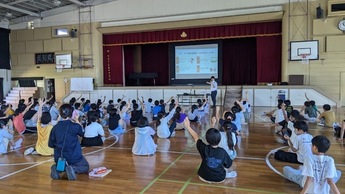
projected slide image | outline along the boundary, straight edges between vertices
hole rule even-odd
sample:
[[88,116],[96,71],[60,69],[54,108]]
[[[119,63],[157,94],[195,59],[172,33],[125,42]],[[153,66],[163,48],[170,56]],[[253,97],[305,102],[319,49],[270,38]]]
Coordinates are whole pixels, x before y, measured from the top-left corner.
[[212,76],[218,76],[218,44],[205,44],[203,45],[199,45],[177,46],[175,48],[175,79],[199,79],[208,78]]

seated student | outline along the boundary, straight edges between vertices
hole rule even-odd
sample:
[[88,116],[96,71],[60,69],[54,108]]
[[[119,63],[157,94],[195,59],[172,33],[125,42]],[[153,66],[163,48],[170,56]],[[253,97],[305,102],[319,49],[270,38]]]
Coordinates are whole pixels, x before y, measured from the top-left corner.
[[312,107],[310,102],[309,101],[305,101],[304,104],[305,105],[301,108],[300,112],[303,112],[304,110],[304,118],[309,121],[314,122],[315,122],[317,117],[317,113],[313,107]]
[[130,110],[131,106],[130,99],[128,99],[128,103],[125,102],[127,101],[122,101],[120,107],[119,111],[120,110],[119,114],[123,122],[122,125],[123,129],[126,129],[127,125],[128,124],[130,123],[130,119],[131,115],[130,114]]
[[160,112],[162,112],[166,113],[166,112],[165,108],[167,103],[173,99],[173,95],[167,102],[163,102],[165,101],[162,99],[159,101],[159,105],[161,108]]
[[[221,134],[221,140],[219,144],[219,147],[223,148],[228,154],[233,161],[237,156],[237,153],[234,147],[236,146],[237,140],[236,134],[235,131],[234,133],[232,128],[233,124],[229,121],[225,121],[219,130]],[[214,116],[212,119],[212,122],[215,122],[216,118]]]
[[137,125],[137,121],[138,123],[139,119],[143,117],[142,110],[138,110],[138,106],[139,108],[138,104],[133,104],[133,110],[131,112],[130,125],[134,127],[138,126]]
[[[220,126],[224,126],[222,125],[226,122],[231,122],[231,128],[232,132],[236,133],[238,135],[237,127],[232,121],[236,119],[236,117],[232,112],[228,111],[224,111],[223,113],[223,117],[219,119],[219,121]],[[217,119],[218,121],[218,118],[216,118]]]
[[31,129],[33,128],[28,129],[24,121],[23,115],[30,109],[33,104],[32,100],[27,106],[25,110],[21,112],[19,109],[16,109],[12,119],[13,119],[13,125],[15,129],[16,129],[19,134],[30,133],[36,133],[37,131],[37,127],[36,130]]
[[123,130],[122,124],[123,126],[123,122],[120,116],[117,112],[118,112],[116,108],[111,108],[109,114],[109,125],[108,132],[109,130],[110,134],[115,135],[122,134],[126,132],[124,128]]
[[109,115],[108,110],[106,106],[103,106],[102,113],[102,117],[98,120],[100,120],[100,123],[103,127],[108,126],[109,122]]
[[108,113],[110,109],[115,107],[114,102],[113,100],[109,100],[108,103],[108,104],[106,108],[106,109]]
[[150,98],[146,101],[145,101],[143,96],[141,96],[142,100],[141,102],[144,104],[144,112],[147,113],[151,113],[152,111],[153,106],[154,106],[152,102],[152,98]]
[[322,112],[318,118],[319,121],[320,119],[320,124],[319,124],[320,126],[329,127],[333,127],[333,124],[336,122],[335,117],[335,113],[331,110],[331,106],[328,104],[327,104],[323,105],[323,107],[324,112]]
[[177,105],[178,107],[178,102],[176,102],[175,106],[170,112],[168,115],[162,112],[158,113],[158,118],[156,124],[157,132],[157,136],[160,138],[169,138],[175,135],[175,134],[174,130],[176,126],[176,122],[174,120],[170,125],[170,127],[168,124],[169,122],[173,117],[175,113]]
[[225,178],[234,178],[238,175],[235,171],[227,172],[224,168],[230,168],[233,162],[227,153],[224,149],[218,146],[221,140],[221,134],[217,129],[213,128],[208,129],[206,133],[206,140],[208,144],[205,144],[199,137],[197,133],[190,127],[190,123],[188,119],[186,119],[184,124],[186,128],[197,143],[196,145],[202,160],[201,164],[198,171],[198,174],[201,181],[209,183],[221,183],[225,181]]
[[79,141],[78,136],[83,137],[83,130],[81,125],[77,120],[73,121],[71,120],[73,108],[70,104],[64,104],[59,107],[59,112],[62,119],[54,126],[50,134],[48,145],[54,149],[54,160],[56,164],[51,165],[51,173],[50,175],[52,179],[56,180],[60,179],[60,172],[57,168],[57,164],[60,157],[65,158],[66,160],[66,165],[65,169],[68,180],[77,180],[77,174],[88,173],[89,169],[89,164],[85,158],[82,154],[82,150]]
[[293,126],[294,126],[295,130],[296,137],[292,142],[290,138],[288,135],[284,135],[284,138],[289,141],[289,144],[291,148],[295,153],[290,152],[286,152],[282,150],[279,150],[274,153],[273,153],[275,159],[280,161],[294,163],[303,164],[304,162],[304,157],[310,154],[311,154],[311,149],[310,151],[312,135],[308,134],[308,124],[304,121],[296,121]]
[[51,123],[51,117],[49,112],[42,112],[43,106],[49,101],[45,100],[44,102],[41,98],[38,101],[39,107],[37,115],[38,116],[37,125],[37,134],[38,136],[35,148],[31,147],[25,150],[24,155],[35,154],[39,154],[43,156],[48,156],[53,155],[54,151],[53,149],[48,146],[49,136],[53,127]]
[[98,121],[98,117],[97,114],[93,114],[95,115],[91,115],[90,120],[91,118],[91,124],[87,126],[86,126],[85,130],[84,135],[81,142],[81,146],[87,146],[85,147],[94,146],[102,146],[105,139],[104,129],[103,129],[102,125],[97,122]]
[[245,92],[246,97],[243,99],[242,100],[242,105],[244,109],[243,113],[245,120],[246,123],[249,123],[251,116],[251,106],[248,100],[248,91]]
[[[87,121],[87,125],[91,124],[91,115],[95,115],[95,113],[98,117],[99,119],[101,116],[98,106],[96,105],[98,104],[92,103],[90,106],[90,110],[86,113]],[[79,113],[74,111],[74,115],[73,116],[77,115]]]
[[158,120],[158,113],[161,112],[161,108],[162,109],[160,105],[159,106],[159,102],[160,101],[156,100],[155,99],[154,106],[152,109],[153,119],[154,121]]
[[49,112],[51,116],[52,123],[55,124],[56,124],[57,121],[59,116],[59,112],[57,108],[57,104],[55,100],[50,100],[49,103],[51,108],[50,108]]
[[2,122],[0,122],[0,155],[8,153],[8,148],[9,144],[11,144],[10,148],[13,149],[17,149],[21,147],[21,144],[23,140],[21,138],[15,142],[13,140],[13,136],[14,132],[13,130],[12,121],[9,121],[8,124],[9,126],[6,125]]
[[175,106],[175,99],[171,99],[169,106],[169,113]]
[[276,110],[271,117],[272,118],[270,118],[273,123],[275,123],[275,125],[280,126],[278,125],[282,126],[281,130],[277,131],[280,132],[284,129],[284,128],[287,123],[284,117],[284,115],[285,109],[281,107],[285,106],[284,105],[284,103],[282,103],[280,104],[277,105],[278,110],[277,108]]
[[337,126],[338,130],[337,128],[337,131],[335,127],[336,132],[335,135],[337,137],[337,141],[342,142],[343,142],[343,140],[345,136],[344,137],[345,125],[345,120],[343,120],[342,125],[343,126]]
[[305,96],[308,102],[310,102],[311,107],[319,114],[321,114],[320,110],[319,112],[316,105],[316,103],[314,100],[310,100],[307,96],[307,93],[305,93]]
[[188,118],[190,122],[198,122],[200,118],[199,119],[198,113],[198,109],[197,105],[192,105],[191,108],[192,109],[188,111]]
[[184,125],[184,120],[188,120],[188,118],[186,114],[184,113],[183,112],[181,107],[176,107],[175,112],[173,119],[176,123],[176,128],[174,129],[179,130],[184,130],[185,126]]
[[283,173],[286,178],[293,182],[298,184],[302,189],[301,193],[318,193],[327,194],[329,193],[340,194],[339,190],[335,184],[341,177],[341,173],[338,169],[337,171],[334,163],[334,159],[326,154],[329,149],[331,144],[329,140],[324,136],[320,135],[316,136],[312,139],[312,144],[311,148],[312,155],[305,156],[304,163],[302,170],[296,170],[289,166],[285,166],[283,169]]
[[132,149],[132,153],[135,155],[144,155],[146,156],[155,154],[157,146],[154,142],[154,138],[153,137],[155,133],[155,132],[149,125],[148,119],[145,117],[141,117],[138,121],[138,127],[135,128],[135,138],[134,143]]
[[290,115],[293,110],[293,106],[291,106],[291,101],[289,100],[285,100],[284,102],[285,106],[285,110],[287,114],[288,117],[290,117]]

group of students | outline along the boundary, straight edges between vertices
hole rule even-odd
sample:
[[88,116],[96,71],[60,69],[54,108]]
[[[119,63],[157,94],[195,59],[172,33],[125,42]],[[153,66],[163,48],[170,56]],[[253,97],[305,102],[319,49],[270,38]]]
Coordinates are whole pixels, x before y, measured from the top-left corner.
[[[124,133],[127,125],[135,126],[135,138],[132,149],[134,155],[154,155],[157,148],[153,138],[156,132],[150,125],[151,121],[145,116],[144,112],[151,114],[155,121],[158,138],[168,138],[173,137],[176,129],[187,129],[195,141],[202,160],[198,173],[200,180],[210,183],[224,182],[226,178],[233,178],[237,176],[236,171],[229,169],[237,155],[235,148],[237,141],[237,136],[242,126],[249,117],[243,113],[250,113],[250,106],[247,100],[236,101],[230,111],[225,111],[221,120],[213,117],[211,127],[206,133],[206,145],[191,127],[190,123],[198,120],[189,116],[196,110],[203,110],[207,105],[207,99],[200,105],[192,106],[190,114],[185,113],[174,99],[170,98],[169,113],[165,112],[165,104],[152,105],[152,99],[145,102],[143,97],[139,104],[134,101],[126,103],[122,99],[118,101],[119,105],[115,105],[110,101],[108,107],[103,107],[100,99],[96,104],[84,103],[79,103],[76,99],[72,99],[70,103],[61,105],[57,110],[56,104],[49,99],[37,99],[37,106],[36,125],[38,136],[36,147],[25,150],[25,154],[54,155],[55,164],[51,166],[51,179],[60,179],[62,172],[57,169],[57,163],[63,157],[67,163],[65,172],[69,180],[76,180],[79,173],[85,173],[89,171],[89,164],[82,154],[81,145],[91,146],[96,145],[102,145],[105,138],[102,124],[108,126],[111,135]],[[321,190],[326,192],[331,190],[335,193],[339,193],[335,184],[341,175],[341,171],[336,171],[333,158],[325,155],[330,146],[329,140],[323,136],[312,137],[308,132],[308,125],[305,121],[304,115],[283,102],[279,101],[278,109],[280,113],[273,120],[283,126],[287,126],[281,132],[291,148],[291,151],[276,150],[272,152],[276,160],[294,163],[303,164],[302,168],[297,170],[287,166],[283,168],[284,175],[290,180],[300,185],[306,193]],[[8,123],[0,122],[0,136],[1,144],[0,151],[7,150],[9,142],[13,143],[13,129],[16,129],[19,134],[28,133],[24,118],[25,114],[35,103],[32,99],[23,110],[22,104],[17,110],[3,118]],[[162,109],[155,115],[153,111],[156,106]],[[214,128],[217,121],[220,125],[219,129]],[[330,111],[326,105],[324,107],[325,112]],[[140,116],[134,116],[136,120],[131,119],[134,113]],[[325,117],[326,127],[330,123]],[[5,113],[11,112],[7,106]],[[83,137],[80,144],[79,137]],[[200,114],[195,116],[200,119]]]
[[[302,188],[303,188],[301,193],[329,193],[331,189],[332,193],[340,193],[335,183],[341,178],[341,172],[335,168],[334,159],[326,154],[330,147],[330,142],[326,137],[321,135],[313,137],[312,135],[308,133],[308,122],[315,122],[317,118],[316,112],[321,113],[314,107],[315,103],[308,100],[300,111],[305,111],[304,114],[292,108],[289,101],[278,101],[278,106],[276,117],[271,116],[271,120],[282,127],[282,129],[278,131],[289,146],[289,151],[279,150],[272,150],[271,152],[276,160],[290,163],[301,164],[300,169],[295,169],[289,166],[285,166],[283,169],[284,176],[289,180],[298,184]],[[318,117],[319,121],[323,120],[324,125],[321,126],[331,127],[335,121],[334,111],[332,112],[329,105],[323,105],[324,112]],[[312,112],[313,116],[307,114]]]

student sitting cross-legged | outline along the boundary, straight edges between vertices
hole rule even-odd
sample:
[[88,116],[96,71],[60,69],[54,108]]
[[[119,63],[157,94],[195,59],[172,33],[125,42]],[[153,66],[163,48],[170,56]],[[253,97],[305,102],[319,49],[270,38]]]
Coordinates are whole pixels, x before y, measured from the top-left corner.
[[233,162],[227,153],[224,149],[218,146],[221,139],[221,135],[218,129],[212,128],[208,129],[206,133],[206,140],[208,144],[206,144],[202,141],[194,130],[190,126],[190,122],[187,118],[184,125],[192,136],[195,141],[197,141],[197,148],[200,154],[202,161],[198,171],[198,174],[201,181],[209,183],[221,183],[225,181],[225,178],[234,178],[236,172],[233,171],[229,173],[226,172],[225,168],[230,168]]
[[320,135],[316,136],[312,139],[312,144],[311,148],[312,154],[305,157],[303,166],[302,170],[293,169],[293,168],[289,166],[285,166],[283,169],[284,176],[289,180],[293,182],[298,184],[303,190],[299,193],[318,194],[326,194],[331,193],[336,194],[340,194],[339,190],[335,184],[341,177],[341,172],[335,168],[334,159],[326,154],[330,147],[330,141],[324,136]]
[[135,140],[132,149],[132,153],[135,155],[146,155],[146,156],[155,154],[157,146],[154,142],[153,135],[154,137],[155,132],[149,125],[148,119],[145,117],[141,117],[138,121],[137,125],[138,125],[135,129]]
[[88,147],[91,146],[102,146],[105,139],[105,135],[104,130],[101,124],[98,123],[98,118],[97,114],[93,114],[95,115],[91,115],[90,120],[91,118],[91,124],[87,126],[86,126],[83,138],[82,137],[81,145],[84,146]]

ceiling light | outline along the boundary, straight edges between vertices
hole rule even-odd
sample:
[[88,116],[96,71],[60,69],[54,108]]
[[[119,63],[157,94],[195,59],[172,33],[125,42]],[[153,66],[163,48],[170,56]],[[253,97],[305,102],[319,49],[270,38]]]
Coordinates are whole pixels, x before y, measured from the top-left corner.
[[61,1],[57,0],[54,0],[53,2],[55,6],[60,6],[61,5]]
[[12,13],[8,12],[5,14],[6,17],[11,18],[13,16]]

